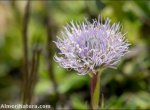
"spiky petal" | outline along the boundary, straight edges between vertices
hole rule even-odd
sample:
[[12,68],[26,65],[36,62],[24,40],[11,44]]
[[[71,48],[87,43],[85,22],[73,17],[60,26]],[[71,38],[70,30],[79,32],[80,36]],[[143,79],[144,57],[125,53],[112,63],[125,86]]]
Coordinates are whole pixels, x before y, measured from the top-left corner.
[[55,43],[57,47],[60,51],[58,54],[54,56],[55,60],[63,67],[66,68],[70,68],[75,70],[79,72],[79,74],[84,75],[90,72],[95,73],[96,73],[96,69],[102,67],[107,67],[114,68],[118,62],[121,58],[123,56],[128,52],[129,43],[128,42],[120,31],[120,25],[115,23],[111,25],[110,23],[110,19],[107,18],[104,22],[103,24],[102,22],[102,18],[97,19],[99,20],[93,20],[93,23],[91,23],[86,20],[82,23],[72,22],[65,27],[64,26],[64,31],[62,31],[62,36],[57,38],[59,39],[55,42]]

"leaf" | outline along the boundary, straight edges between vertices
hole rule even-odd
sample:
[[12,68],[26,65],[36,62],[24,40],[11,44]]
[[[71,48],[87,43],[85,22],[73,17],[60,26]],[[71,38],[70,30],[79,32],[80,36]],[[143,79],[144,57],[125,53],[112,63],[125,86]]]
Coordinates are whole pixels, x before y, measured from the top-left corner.
[[72,89],[74,89],[82,87],[82,86],[87,84],[88,79],[86,78],[89,78],[84,76],[78,75],[75,73],[69,73],[71,74],[65,77],[64,78],[60,83],[58,89],[60,93],[65,93]]
[[71,100],[71,104],[72,102],[73,109],[80,110],[84,109],[82,110],[88,110],[89,106],[88,108],[87,102],[86,104],[81,98],[81,97],[78,96],[80,95],[72,95]]

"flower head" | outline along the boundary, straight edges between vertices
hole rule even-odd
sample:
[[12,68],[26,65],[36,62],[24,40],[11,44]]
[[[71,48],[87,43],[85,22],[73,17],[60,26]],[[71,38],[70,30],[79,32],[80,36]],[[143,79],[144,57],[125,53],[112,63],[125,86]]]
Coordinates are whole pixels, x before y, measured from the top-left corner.
[[69,68],[73,69],[77,71],[82,75],[89,73],[89,72],[96,73],[96,69],[102,67],[107,67],[114,68],[116,64],[120,61],[121,57],[125,55],[128,51],[129,44],[128,43],[124,36],[120,31],[120,25],[115,23],[111,25],[110,23],[110,19],[107,18],[104,22],[103,24],[102,19],[102,18],[97,19],[99,20],[93,20],[92,24],[90,22],[86,20],[82,23],[73,22],[73,21],[65,27],[64,26],[64,31],[62,31],[62,36],[57,38],[59,39],[55,42],[55,43],[57,47],[60,51],[58,54],[54,56],[55,60],[63,67],[65,68]]

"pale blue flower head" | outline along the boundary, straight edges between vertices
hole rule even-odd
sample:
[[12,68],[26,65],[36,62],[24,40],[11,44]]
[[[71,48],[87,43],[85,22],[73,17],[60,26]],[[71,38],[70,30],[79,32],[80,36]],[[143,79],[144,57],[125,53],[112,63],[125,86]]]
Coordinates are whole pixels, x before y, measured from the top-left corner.
[[111,25],[111,20],[107,18],[107,19],[102,22],[102,18],[97,19],[99,20],[93,19],[93,23],[91,23],[85,19],[85,21],[81,23],[73,22],[73,21],[65,27],[60,38],[59,36],[57,40],[55,43],[57,47],[60,51],[58,54],[54,56],[55,60],[63,67],[66,68],[73,69],[79,72],[79,74],[84,75],[90,72],[95,73],[98,68],[105,67],[114,68],[118,62],[119,60],[120,62],[121,57],[125,55],[128,51],[129,44],[120,30],[121,30],[121,26],[120,25],[115,23]]

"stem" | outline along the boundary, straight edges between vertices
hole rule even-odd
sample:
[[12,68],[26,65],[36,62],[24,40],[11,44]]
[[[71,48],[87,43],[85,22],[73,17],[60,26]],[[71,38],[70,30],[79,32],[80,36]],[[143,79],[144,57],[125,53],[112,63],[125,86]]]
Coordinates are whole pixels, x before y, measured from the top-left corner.
[[92,109],[98,109],[99,104],[100,92],[100,73],[97,73],[95,76],[94,74],[91,80],[91,101]]
[[[58,97],[58,101],[60,101],[60,103],[63,107],[64,105],[64,97],[60,94],[58,90],[58,86],[54,72],[53,61],[54,51],[53,51],[55,47],[54,48],[54,43],[52,42],[53,40],[53,36],[55,36],[56,30],[54,30],[55,28],[56,27],[54,22],[51,16],[49,15],[51,15],[50,11],[47,10],[49,10],[47,4],[47,2],[44,3],[46,3],[45,6],[45,19],[47,34],[46,50],[46,52],[45,57],[48,71],[49,77],[52,82],[54,90],[55,94],[56,92],[56,97]],[[56,105],[55,103],[54,108]]]
[[28,90],[27,92],[28,88],[27,90],[28,84],[29,70],[28,63],[29,65],[28,56],[28,34],[27,36],[28,32],[28,28],[29,18],[30,8],[30,4],[29,0],[27,2],[27,4],[25,8],[25,12],[23,20],[23,28],[22,35],[23,39],[24,53],[24,69],[23,73],[24,71],[23,76],[24,74],[23,79],[23,92],[22,90],[23,94],[23,104],[25,104],[27,99],[27,94]]
[[29,93],[28,91],[28,97],[27,104],[31,104],[32,97],[33,95],[33,91],[36,83],[38,70],[39,65],[40,55],[41,49],[37,46],[39,45],[36,45],[33,51],[32,60],[31,64],[32,62],[30,73],[29,81],[30,85],[29,83],[28,88]]
[[53,55],[54,43],[52,42],[53,40],[52,36],[53,38],[54,34],[53,30],[54,31],[53,29],[54,27],[51,19],[48,14],[47,12],[46,18],[46,22],[47,34],[47,38],[46,53],[46,58],[48,70],[49,76],[53,83],[54,90],[57,95],[58,95],[58,92],[57,87],[58,87],[55,76],[53,68],[53,59],[54,53]]
[[102,70],[102,68],[100,71],[93,75],[93,77],[91,79],[91,83],[90,87],[91,91],[91,103],[92,109],[98,109],[99,108],[99,104],[100,100],[99,102],[100,98],[100,78]]

